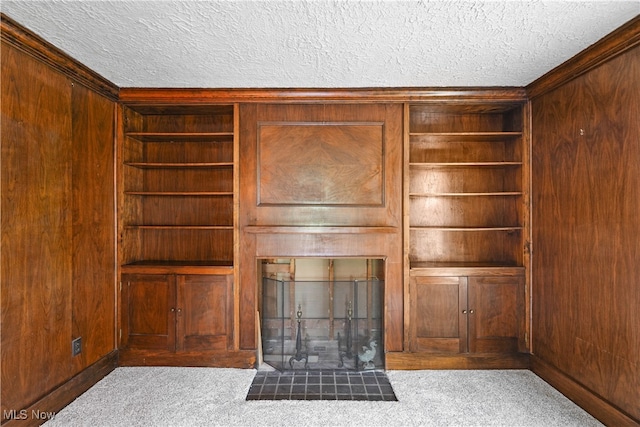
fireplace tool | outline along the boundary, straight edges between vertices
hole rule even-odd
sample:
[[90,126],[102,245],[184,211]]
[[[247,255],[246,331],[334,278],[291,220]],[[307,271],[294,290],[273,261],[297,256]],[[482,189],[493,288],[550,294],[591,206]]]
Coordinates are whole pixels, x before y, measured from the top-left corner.
[[342,347],[342,342],[339,332],[338,335],[338,349],[340,361],[339,366],[340,368],[344,367],[344,358],[345,356],[349,359],[355,358],[352,349],[351,325],[353,313],[351,302],[349,300],[347,312],[346,333],[346,352]]
[[296,354],[289,359],[289,363],[291,368],[293,369],[293,361],[300,361],[304,359],[306,364],[304,366],[306,370],[308,367],[308,352],[302,352],[301,326],[301,318],[302,314],[301,307],[299,304],[297,314],[296,312],[297,318],[297,323],[296,346]]

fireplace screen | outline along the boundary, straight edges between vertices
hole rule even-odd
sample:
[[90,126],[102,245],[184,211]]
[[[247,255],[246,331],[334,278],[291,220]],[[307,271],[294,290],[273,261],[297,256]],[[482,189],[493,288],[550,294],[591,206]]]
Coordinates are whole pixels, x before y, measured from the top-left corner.
[[262,284],[262,300],[261,327],[263,358],[265,362],[280,370],[305,369],[336,369],[355,370],[382,369],[384,365],[382,306],[383,281],[377,279],[316,281],[280,280],[264,277]]

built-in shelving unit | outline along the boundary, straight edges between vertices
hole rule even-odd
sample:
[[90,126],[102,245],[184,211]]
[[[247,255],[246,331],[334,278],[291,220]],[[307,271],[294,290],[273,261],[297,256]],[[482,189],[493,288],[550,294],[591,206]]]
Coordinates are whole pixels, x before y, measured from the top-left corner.
[[510,267],[523,265],[523,178],[522,108],[520,104],[502,105],[489,104],[485,106],[412,104],[408,106],[409,127],[408,138],[408,192],[409,254],[410,268],[465,266],[475,267],[498,266]]
[[123,107],[122,189],[123,201],[121,205],[122,229],[122,259],[124,264],[139,267],[145,265],[152,267],[177,265],[212,266],[233,265],[234,225],[234,168],[235,106],[229,105],[129,105]]
[[417,366],[455,366],[458,355],[464,355],[468,363],[487,367],[485,357],[498,357],[512,368],[526,366],[526,316],[525,263],[524,244],[526,233],[527,198],[525,181],[526,163],[523,106],[521,102],[500,104],[488,102],[482,105],[458,104],[410,104],[406,106],[405,187],[405,247],[408,263],[405,275],[407,288],[406,299],[408,309],[407,349],[419,355]]

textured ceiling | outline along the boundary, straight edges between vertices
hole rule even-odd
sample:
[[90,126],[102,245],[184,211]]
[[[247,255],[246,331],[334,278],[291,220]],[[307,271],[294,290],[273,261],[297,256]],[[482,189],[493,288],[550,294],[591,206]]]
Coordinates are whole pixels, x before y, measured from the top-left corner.
[[269,1],[1,1],[0,9],[4,13],[120,87],[283,88],[490,86],[524,86],[595,42],[640,13],[640,1]]

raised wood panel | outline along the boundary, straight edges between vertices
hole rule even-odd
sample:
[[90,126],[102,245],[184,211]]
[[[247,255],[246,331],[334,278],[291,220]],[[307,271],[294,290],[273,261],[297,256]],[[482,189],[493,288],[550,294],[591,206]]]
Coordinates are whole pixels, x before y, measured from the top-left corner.
[[73,100],[72,104],[73,140],[72,161],[73,275],[73,337],[82,337],[83,352],[74,358],[77,372],[97,361],[115,349],[115,273],[116,269],[115,250],[114,152],[114,118],[115,108],[113,102],[79,85],[74,85],[72,94]]
[[121,324],[122,330],[122,343],[123,347],[151,350],[174,350],[176,337],[176,296],[175,277],[170,275],[126,275],[122,277],[123,287],[123,316]]
[[268,123],[260,122],[258,126],[258,205],[308,205],[381,206],[384,202],[384,192],[383,179],[385,172],[383,130],[382,123],[373,124],[369,123]]
[[558,369],[570,378],[625,412],[636,420],[640,420],[640,327],[640,293],[638,285],[640,274],[640,223],[637,218],[640,210],[640,85],[640,47],[636,46],[583,75],[532,100],[532,128],[533,235],[534,251],[532,255],[533,311],[533,351],[540,360]]
[[[331,225],[350,226],[401,226],[402,128],[402,106],[397,104],[327,105],[242,105],[240,109],[241,120],[240,141],[240,179],[241,227],[251,225],[304,225],[327,226]],[[381,143],[375,142],[379,136],[367,136],[374,146],[384,146],[383,154],[377,148],[371,151],[359,141],[352,138],[345,139],[339,132],[331,137],[340,136],[339,140],[356,144],[349,148],[339,144],[334,150],[337,156],[373,166],[366,166],[373,175],[369,183],[382,179],[382,194],[365,187],[366,197],[353,193],[349,199],[344,188],[353,189],[349,180],[344,180],[344,175],[336,174],[335,166],[339,164],[330,152],[315,157],[315,170],[320,171],[325,164],[329,170],[321,175],[331,181],[334,192],[321,197],[311,205],[291,205],[300,194],[280,194],[268,201],[275,203],[282,199],[288,204],[283,206],[265,205],[259,185],[263,179],[260,174],[262,167],[259,146],[261,123],[275,123],[283,127],[285,123],[305,124],[309,127],[338,130],[338,128],[319,126],[324,123],[340,123],[340,129],[353,126],[362,130],[380,129],[379,124],[384,123]],[[317,178],[307,178],[311,181],[292,183],[287,181],[286,188],[298,190],[302,193],[317,193]],[[277,152],[282,152],[282,168],[287,169],[287,151],[283,148],[278,150],[266,162],[276,168],[278,164]],[[351,148],[366,157],[366,152],[377,160],[354,160]],[[339,142],[333,139],[324,141],[323,148],[327,148]],[[279,191],[275,186],[269,185],[267,191]],[[371,127],[360,127],[363,123],[376,123]],[[360,179],[368,179],[358,171]],[[324,197],[327,203],[320,203]]]
[[21,409],[53,389],[71,376],[72,296],[72,223],[71,170],[72,164],[71,81],[13,47],[3,43],[1,51],[2,70],[1,87],[1,153],[2,159],[1,178],[2,194],[1,281],[2,327],[1,348],[2,368],[2,410]]
[[233,276],[212,276],[191,275],[177,277],[178,295],[178,308],[182,311],[178,312],[176,351],[226,350],[229,346],[232,327],[232,315],[233,301],[232,284]]
[[524,285],[522,277],[470,277],[468,290],[469,304],[469,351],[481,353],[501,353],[518,352],[524,345]]
[[467,317],[463,312],[467,306],[467,287],[466,278],[454,277],[412,277],[410,284],[411,312],[411,351],[421,351],[431,353],[458,353],[467,351]]

